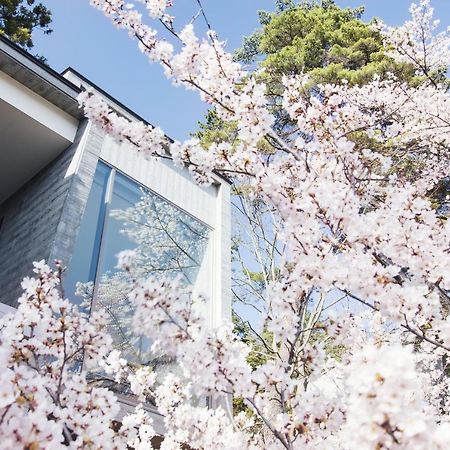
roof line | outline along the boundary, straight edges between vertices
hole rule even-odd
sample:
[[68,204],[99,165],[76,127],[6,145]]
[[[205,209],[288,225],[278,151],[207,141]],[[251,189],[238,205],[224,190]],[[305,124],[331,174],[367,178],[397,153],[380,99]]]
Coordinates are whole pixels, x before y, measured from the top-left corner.
[[[0,35],[0,42],[2,42],[19,54],[19,55],[27,60],[31,63],[37,65],[40,69],[56,79],[71,89],[77,94],[81,92],[79,88],[75,85],[65,78],[60,73],[53,69],[48,65],[44,63],[4,35]],[[24,65],[24,61],[20,61],[15,55],[2,49],[9,57],[15,60],[20,64]],[[37,73],[30,65],[25,66],[41,78],[43,78],[41,74]],[[70,93],[62,91],[67,95],[71,96],[72,98],[76,100],[76,96],[70,94]],[[45,81],[50,82],[52,81],[47,79]],[[56,86],[53,87],[62,90]]]

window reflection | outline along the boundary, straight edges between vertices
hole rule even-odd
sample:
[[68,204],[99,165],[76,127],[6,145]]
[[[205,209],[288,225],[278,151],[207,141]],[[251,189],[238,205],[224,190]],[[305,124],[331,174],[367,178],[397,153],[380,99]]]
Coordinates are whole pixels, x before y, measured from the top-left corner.
[[[152,277],[174,277],[181,276],[187,286],[194,287],[204,258],[210,233],[210,228],[158,195],[141,187],[133,181],[100,162],[97,169],[93,186],[87,204],[73,258],[66,281],[68,292],[73,292],[76,280],[83,282],[78,287],[78,293],[93,302],[94,308],[104,308],[109,317],[109,330],[113,337],[115,345],[133,365],[152,365],[159,372],[174,371],[174,363],[165,356],[153,354],[150,349],[151,343],[145,338],[134,333],[131,326],[133,311],[127,297],[136,280]],[[133,249],[137,256],[137,263],[128,273],[117,268],[117,255],[120,251]]]
[[[127,356],[128,360],[140,364],[150,364],[157,356],[150,353],[148,340],[134,334],[131,329],[132,310],[126,296],[133,285],[133,281],[150,277],[175,277],[181,275],[187,285],[194,285],[205,253],[209,232],[206,226],[164,199],[149,191],[144,190],[122,175],[116,174],[113,191],[102,243],[99,268],[100,277],[95,298],[95,304],[106,309],[111,319],[111,332],[118,348]],[[117,253],[127,249],[133,249],[136,253],[138,262],[128,273],[117,269]]]

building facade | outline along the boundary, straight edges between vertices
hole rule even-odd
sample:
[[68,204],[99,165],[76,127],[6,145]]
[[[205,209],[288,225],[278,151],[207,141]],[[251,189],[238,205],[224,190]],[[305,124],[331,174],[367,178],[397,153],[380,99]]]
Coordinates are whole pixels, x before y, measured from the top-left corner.
[[227,181],[217,176],[213,184],[206,187],[196,185],[186,170],[175,167],[169,159],[146,159],[129,146],[116,142],[89,122],[78,105],[77,96],[83,89],[90,88],[105,99],[111,108],[131,121],[143,119],[74,70],[69,68],[60,75],[6,39],[0,38],[0,314],[13,310],[21,293],[20,283],[24,276],[31,275],[32,262],[44,259],[50,263],[58,258],[67,268],[64,280],[65,295],[76,303],[88,297],[95,307],[102,307],[111,312],[111,328],[116,344],[129,358],[145,364],[150,362],[149,343],[130,336],[129,321],[131,312],[126,293],[131,289],[130,275],[117,268],[117,254],[123,250],[135,250],[138,262],[132,277],[161,276],[177,277],[207,298],[205,314],[210,325],[217,325],[231,317],[230,269],[230,187]]

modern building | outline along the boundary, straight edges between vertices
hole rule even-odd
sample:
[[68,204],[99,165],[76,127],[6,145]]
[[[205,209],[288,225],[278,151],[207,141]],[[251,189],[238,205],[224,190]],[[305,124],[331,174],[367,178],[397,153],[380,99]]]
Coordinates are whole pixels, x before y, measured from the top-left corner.
[[130,341],[127,329],[130,309],[125,296],[130,287],[128,276],[116,268],[118,251],[132,249],[139,255],[139,263],[135,270],[137,276],[181,276],[186,283],[210,299],[205,312],[211,325],[219,324],[231,316],[230,275],[230,186],[226,180],[217,176],[214,183],[206,188],[196,185],[187,170],[177,168],[167,159],[146,159],[129,146],[118,143],[91,124],[83,115],[77,101],[78,94],[88,86],[105,99],[111,108],[131,121],[144,120],[70,67],[60,75],[5,38],[0,38],[0,314],[14,308],[21,293],[20,283],[23,277],[31,274],[32,262],[44,259],[49,262],[59,258],[67,268],[64,284],[66,296],[77,302],[81,300],[75,293],[78,281],[78,291],[93,298],[93,304],[103,306],[110,311],[117,345],[133,358],[146,362],[146,343]]

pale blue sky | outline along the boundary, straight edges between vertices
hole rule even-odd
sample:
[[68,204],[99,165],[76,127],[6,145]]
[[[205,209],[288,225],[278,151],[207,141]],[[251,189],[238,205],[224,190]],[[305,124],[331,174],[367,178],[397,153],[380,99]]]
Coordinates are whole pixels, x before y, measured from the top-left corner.
[[[135,42],[130,40],[125,32],[116,30],[101,13],[89,6],[89,0],[42,0],[53,12],[53,34],[46,36],[35,34],[35,51],[47,57],[48,61],[53,68],[59,71],[71,66],[152,123],[159,126],[170,136],[176,139],[182,139],[197,128],[197,121],[201,119],[206,109],[195,93],[173,87],[163,75],[159,65],[148,63],[146,59],[138,50]],[[218,31],[220,38],[227,41],[229,50],[239,47],[243,36],[250,34],[258,25],[257,10],[261,9],[272,10],[274,4],[274,0],[202,0],[214,29]],[[408,16],[409,0],[344,0],[337,0],[338,5],[355,7],[365,3],[367,19],[377,15],[389,24],[401,24]],[[173,14],[180,18],[179,23],[187,22],[198,10],[195,0],[174,0],[175,6]],[[433,0],[435,11],[443,26],[450,26],[450,0]],[[200,19],[196,19],[199,27],[203,26]]]

